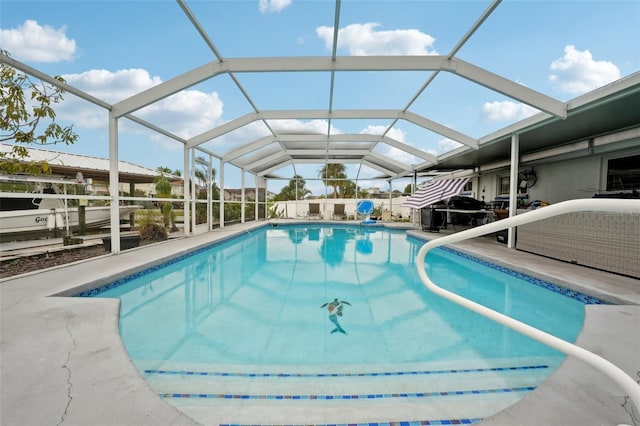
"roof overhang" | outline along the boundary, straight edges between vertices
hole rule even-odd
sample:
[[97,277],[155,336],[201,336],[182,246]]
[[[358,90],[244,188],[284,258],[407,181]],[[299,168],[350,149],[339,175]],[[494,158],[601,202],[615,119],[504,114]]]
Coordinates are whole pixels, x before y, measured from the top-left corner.
[[[440,170],[445,171],[464,169],[489,168],[493,165],[497,166],[508,167],[510,156],[512,135],[518,135],[520,155],[523,161],[543,158],[546,150],[548,155],[575,153],[582,150],[586,156],[591,151],[604,150],[603,146],[615,143],[638,147],[640,143],[640,79],[640,72],[570,101],[567,118],[562,120],[544,113],[540,113],[485,137],[481,139],[477,150],[462,147],[438,157],[437,164],[421,166],[420,171]],[[618,133],[620,137],[604,139],[604,135]]]

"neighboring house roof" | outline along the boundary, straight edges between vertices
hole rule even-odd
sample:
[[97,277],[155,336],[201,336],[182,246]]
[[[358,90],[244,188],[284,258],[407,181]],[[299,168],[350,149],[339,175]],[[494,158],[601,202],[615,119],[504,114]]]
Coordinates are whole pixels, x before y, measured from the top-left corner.
[[[82,172],[84,177],[102,181],[109,181],[109,159],[85,155],[81,155],[56,151],[46,150],[31,147],[27,146],[29,154],[25,159],[26,162],[34,161],[39,162],[45,161],[51,166],[53,175],[67,175],[75,178],[76,172]],[[153,182],[155,178],[162,174],[156,170],[125,161],[119,161],[118,164],[120,182],[134,182],[138,183],[147,182]],[[0,147],[0,152],[11,152],[12,146],[8,144],[2,144]],[[178,179],[176,176],[169,176],[169,180]]]

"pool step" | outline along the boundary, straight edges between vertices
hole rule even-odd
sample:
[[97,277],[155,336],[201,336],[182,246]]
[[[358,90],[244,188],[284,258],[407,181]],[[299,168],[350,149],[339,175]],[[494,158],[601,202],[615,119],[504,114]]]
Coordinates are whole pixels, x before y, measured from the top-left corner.
[[486,367],[467,369],[437,369],[364,373],[316,373],[302,374],[274,373],[242,373],[196,370],[144,369],[145,378],[160,396],[204,424],[304,424],[425,421],[466,420],[473,422],[506,408],[533,390],[550,372],[544,363],[506,367]]
[[170,398],[172,394],[202,394],[210,399],[219,398],[215,395],[253,395],[288,396],[280,399],[294,399],[293,396],[303,396],[295,399],[310,399],[309,396],[317,396],[311,399],[327,399],[334,394],[342,399],[350,399],[345,395],[357,395],[353,399],[361,399],[369,395],[380,395],[410,393],[431,393],[445,391],[470,391],[474,390],[536,387],[548,373],[546,366],[523,366],[518,368],[495,370],[491,369],[459,370],[450,373],[440,372],[430,372],[426,374],[415,374],[407,373],[398,375],[373,373],[360,376],[345,375],[302,376],[282,374],[255,375],[227,373],[187,372],[160,370],[144,370],[145,378],[158,393]]

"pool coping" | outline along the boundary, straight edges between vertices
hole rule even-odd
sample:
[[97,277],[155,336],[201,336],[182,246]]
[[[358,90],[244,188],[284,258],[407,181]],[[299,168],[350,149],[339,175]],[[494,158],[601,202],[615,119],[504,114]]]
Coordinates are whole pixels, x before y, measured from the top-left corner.
[[[0,359],[1,405],[0,424],[45,424],[57,418],[56,424],[84,424],[194,425],[198,423],[156,395],[143,379],[127,355],[118,332],[119,302],[114,300],[64,297],[113,278],[115,268],[123,276],[148,267],[148,259],[157,264],[170,257],[273,223],[297,223],[293,221],[273,221],[230,226],[208,233],[126,251],[116,256],[109,255],[40,272],[0,280],[1,312]],[[515,405],[493,417],[484,420],[481,424],[498,425],[541,424],[539,415],[555,419],[555,424],[593,424],[594,419],[609,416],[604,423],[632,423],[626,410],[617,399],[619,392],[607,379],[569,359],[538,389]],[[631,358],[633,353],[640,353],[640,339],[633,333],[640,327],[640,308],[635,299],[640,293],[624,300],[628,305],[595,305],[587,307],[584,327],[577,343],[599,353],[622,367],[631,375],[640,371],[640,361]],[[555,279],[568,280],[575,265],[556,265]],[[527,254],[525,268],[535,268],[539,256],[514,251],[510,254],[516,260]],[[578,397],[558,386],[565,382],[579,391],[587,388],[594,394]],[[597,280],[625,281],[619,277],[598,271]],[[477,255],[478,243],[456,246]],[[492,254],[485,241],[480,252],[486,256]],[[572,412],[571,422],[567,423],[566,412]],[[541,404],[549,404],[557,409],[548,410]]]

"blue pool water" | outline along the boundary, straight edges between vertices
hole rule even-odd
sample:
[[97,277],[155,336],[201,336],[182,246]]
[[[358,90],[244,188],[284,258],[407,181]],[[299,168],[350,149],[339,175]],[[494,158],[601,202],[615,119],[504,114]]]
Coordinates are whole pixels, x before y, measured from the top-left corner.
[[[555,351],[434,295],[420,282],[415,265],[415,256],[424,242],[397,231],[376,227],[345,226],[333,227],[316,224],[266,227],[203,250],[162,267],[82,294],[86,296],[117,298],[121,299],[120,332],[130,357],[139,365],[165,362],[190,364],[283,366],[298,365],[327,367],[331,366],[415,363],[442,361],[478,365],[478,360],[560,357]],[[585,303],[600,303],[594,299],[562,290],[543,282],[473,259],[449,249],[438,249],[427,255],[428,273],[437,284],[569,341],[574,341],[583,324]]]

